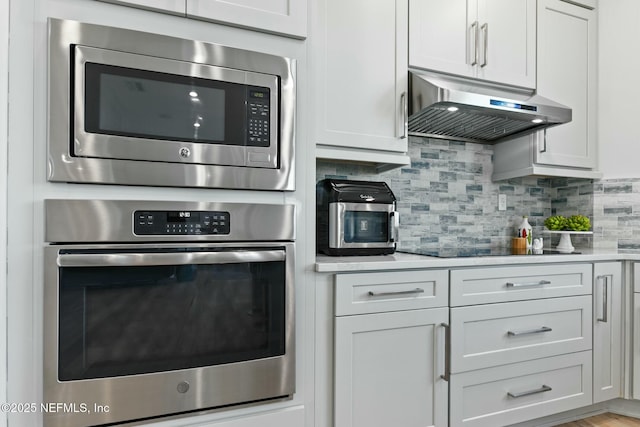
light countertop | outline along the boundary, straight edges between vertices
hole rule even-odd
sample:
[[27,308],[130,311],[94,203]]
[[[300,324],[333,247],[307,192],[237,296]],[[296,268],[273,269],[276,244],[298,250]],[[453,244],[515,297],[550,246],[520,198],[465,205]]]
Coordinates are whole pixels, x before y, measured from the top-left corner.
[[640,261],[640,251],[631,252],[619,251],[612,249],[586,249],[578,248],[579,253],[544,255],[479,256],[477,257],[441,258],[397,252],[391,255],[371,256],[343,256],[339,257],[320,255],[316,256],[315,272],[345,272],[435,268],[471,267],[476,266],[531,264],[539,264],[575,262],[630,261]]

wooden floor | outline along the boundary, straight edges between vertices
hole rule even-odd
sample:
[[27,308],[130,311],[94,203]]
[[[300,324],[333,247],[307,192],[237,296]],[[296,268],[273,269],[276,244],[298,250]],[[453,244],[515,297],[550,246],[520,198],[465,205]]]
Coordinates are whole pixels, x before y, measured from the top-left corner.
[[562,424],[555,427],[640,427],[640,419],[609,413],[599,415],[576,421]]

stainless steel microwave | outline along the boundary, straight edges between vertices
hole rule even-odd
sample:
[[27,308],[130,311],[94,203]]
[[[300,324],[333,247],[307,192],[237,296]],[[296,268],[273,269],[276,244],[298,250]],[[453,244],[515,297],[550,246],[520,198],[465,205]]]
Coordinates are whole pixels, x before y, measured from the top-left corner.
[[295,136],[296,60],[203,42],[123,29],[49,18],[49,62],[48,179],[52,181],[157,186],[289,190],[294,190],[294,144]]

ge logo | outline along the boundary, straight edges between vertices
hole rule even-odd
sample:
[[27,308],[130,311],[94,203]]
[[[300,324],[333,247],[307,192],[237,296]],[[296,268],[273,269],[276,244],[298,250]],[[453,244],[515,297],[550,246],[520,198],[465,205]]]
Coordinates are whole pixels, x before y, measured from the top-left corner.
[[189,158],[191,154],[191,150],[190,149],[186,147],[182,147],[181,149],[180,147],[179,153],[180,157],[185,158]]

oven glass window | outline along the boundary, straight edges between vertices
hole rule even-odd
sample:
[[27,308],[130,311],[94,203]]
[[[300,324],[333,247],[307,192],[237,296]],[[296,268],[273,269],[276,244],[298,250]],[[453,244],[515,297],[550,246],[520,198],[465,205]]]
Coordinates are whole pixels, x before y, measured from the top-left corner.
[[138,374],[215,365],[283,355],[285,346],[285,261],[202,265],[133,266],[113,267],[60,267],[59,275],[59,380],[64,381]]
[[347,243],[370,243],[387,242],[389,237],[388,232],[389,227],[388,218],[389,214],[385,212],[351,211],[346,211],[344,223],[344,241]]
[[249,90],[268,97],[268,88],[250,88],[245,85],[221,81],[92,63],[85,63],[85,131],[89,133],[178,141],[233,145],[246,145],[247,98]]

